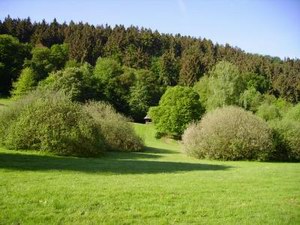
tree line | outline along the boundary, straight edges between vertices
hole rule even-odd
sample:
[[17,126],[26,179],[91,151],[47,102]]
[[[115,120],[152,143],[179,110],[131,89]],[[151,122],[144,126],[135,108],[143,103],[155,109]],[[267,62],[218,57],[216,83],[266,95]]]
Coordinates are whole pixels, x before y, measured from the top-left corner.
[[[262,79],[264,83],[263,87],[256,87],[261,94],[271,94],[278,98],[280,97],[291,103],[299,103],[300,91],[300,60],[287,58],[283,60],[277,57],[265,56],[247,53],[239,48],[228,45],[214,44],[211,40],[186,36],[166,34],[149,29],[132,26],[127,28],[122,25],[111,26],[107,25],[96,26],[80,22],[58,23],[56,19],[49,23],[44,20],[40,22],[33,22],[29,19],[13,19],[8,16],[0,24],[0,34],[8,34],[18,39],[12,39],[7,36],[1,39],[0,66],[0,95],[9,95],[13,88],[13,83],[17,81],[23,68],[31,68],[38,82],[46,78],[49,74],[60,70],[67,66],[75,65],[85,66],[93,75],[99,85],[90,91],[96,93],[98,98],[106,100],[111,103],[120,111],[135,118],[139,118],[148,110],[149,106],[157,104],[160,98],[168,86],[194,86],[202,77],[208,77],[218,63],[225,61],[235,65],[239,73],[251,75]],[[138,105],[142,101],[146,104]]]

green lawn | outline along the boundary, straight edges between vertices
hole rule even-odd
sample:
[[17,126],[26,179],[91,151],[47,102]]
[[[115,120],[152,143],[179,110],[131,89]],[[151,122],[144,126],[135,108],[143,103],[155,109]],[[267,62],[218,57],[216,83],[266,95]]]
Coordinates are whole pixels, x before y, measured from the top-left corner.
[[12,102],[12,99],[8,98],[0,98],[0,108],[4,106],[6,106]]
[[145,140],[147,147],[144,153],[110,153],[101,158],[88,158],[60,157],[39,154],[32,152],[19,152],[0,149],[0,224],[129,224],[260,224],[300,224],[300,164],[294,163],[227,162],[200,160],[192,159],[180,153],[179,146],[176,142],[168,140],[157,141],[154,137],[154,128],[150,125],[135,125],[136,129]]

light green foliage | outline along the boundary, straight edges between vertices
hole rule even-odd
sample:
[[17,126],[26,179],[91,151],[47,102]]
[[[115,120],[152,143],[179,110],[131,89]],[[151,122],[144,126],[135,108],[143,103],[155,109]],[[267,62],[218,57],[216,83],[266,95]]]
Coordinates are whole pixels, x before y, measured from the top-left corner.
[[234,105],[238,103],[239,97],[241,93],[245,90],[245,84],[241,75],[239,72],[237,67],[232,64],[223,61],[218,63],[213,69],[210,74],[210,79],[209,86],[211,95],[208,97],[207,106],[208,110],[214,109],[221,106],[228,105]]
[[59,155],[69,155],[86,156],[99,155],[104,149],[103,140],[96,123],[88,113],[84,111],[80,105],[73,103],[66,97],[60,93],[47,93],[35,92],[29,96],[16,102],[15,106],[9,107],[0,113],[0,136],[1,144],[10,149],[33,149],[52,152]]
[[298,163],[230,162],[200,160],[188,157],[180,153],[178,144],[166,139],[154,139],[155,130],[152,125],[134,124],[139,134],[144,136],[147,147],[144,152],[126,154],[122,153],[109,153],[100,158],[86,158],[60,157],[31,152],[19,152],[10,150],[0,149],[0,180],[6,182],[1,182],[0,189],[0,216],[2,224],[46,224],[64,224],[69,225],[84,224],[183,224],[196,225],[200,224],[213,225],[219,224],[226,225],[247,225],[251,224],[264,225],[268,224],[277,225],[287,224],[296,225],[300,223],[299,210],[299,196],[300,168]]
[[262,93],[266,92],[269,86],[269,85],[265,77],[254,73],[243,73],[239,71],[238,67],[230,63],[225,61],[221,61],[214,66],[213,69],[203,76],[194,86],[195,91],[197,91],[201,97],[200,101],[205,107],[209,111],[214,109],[220,107],[227,105],[237,105],[242,107],[248,110],[255,112],[260,105],[263,101]]
[[33,94],[29,94],[21,99],[16,100],[16,99],[13,101],[9,101],[7,105],[4,107],[0,109],[0,143],[2,143],[6,141],[7,135],[8,130],[12,123],[17,120],[20,115],[27,105],[28,105],[34,102],[38,97],[39,96]]
[[74,67],[79,67],[82,65],[80,63],[73,59],[71,60],[66,61],[65,66],[65,68]]
[[239,100],[239,105],[244,108],[244,109],[249,110],[253,112],[256,112],[258,108],[263,100],[263,97],[261,93],[257,91],[254,87],[250,87],[241,94]]
[[263,104],[259,106],[257,111],[256,114],[258,116],[262,118],[267,121],[276,119],[281,118],[282,115],[281,114],[279,109],[273,104],[263,103]]
[[198,124],[192,124],[184,133],[183,138],[183,148],[186,153],[197,158],[203,158],[227,160],[268,160],[273,150],[271,129],[268,126],[266,122],[241,108],[229,106],[228,107],[220,108],[206,114]]
[[300,122],[300,103],[297,104],[289,109],[286,114],[285,117],[286,118],[290,120],[291,120],[295,121]]
[[27,94],[29,92],[35,89],[37,82],[37,76],[32,69],[27,67],[23,69],[20,76],[16,82],[14,83],[13,84],[13,89],[11,93],[13,97],[17,98]]
[[96,79],[97,78],[101,84],[109,85],[116,77],[122,74],[122,69],[120,65],[116,60],[108,58],[98,58],[94,71],[94,75]]
[[188,123],[199,120],[203,112],[203,109],[199,100],[199,96],[192,88],[188,87],[176,86],[168,89],[162,97],[157,107],[151,107],[149,113],[155,125],[158,132],[164,134],[176,136],[181,136],[186,127]]
[[221,61],[215,65],[215,66],[207,75],[200,79],[199,84],[196,84],[195,88],[199,93],[202,98],[202,94],[205,102],[205,106],[207,110],[212,110],[218,107],[229,105],[238,105],[240,96],[246,89],[247,85],[242,75],[236,66],[230,63],[225,61]]
[[125,117],[115,111],[111,106],[104,103],[98,102],[90,102],[85,105],[85,109],[93,118],[97,123],[101,133],[103,134],[104,140],[106,145],[109,150],[118,151],[123,151],[127,152],[132,151],[141,151],[143,148],[143,142],[141,138],[136,135],[134,130],[132,126]]
[[92,74],[88,67],[83,66],[78,68],[71,67],[63,70],[52,73],[44,80],[40,83],[39,88],[42,90],[61,91],[65,93],[71,100],[82,101],[92,96],[88,94],[92,92]]
[[97,62],[94,69],[94,75],[97,87],[99,91],[99,95],[103,96],[101,100],[104,100],[109,102],[113,104],[116,109],[121,111],[123,107],[124,103],[124,96],[122,95],[122,91],[123,87],[120,85],[119,78],[123,72],[121,65],[115,60],[110,58],[98,58]]
[[211,94],[210,92],[210,88],[209,83],[210,85],[210,80],[208,76],[209,75],[205,75],[196,83],[195,84],[193,88],[199,95],[200,97],[201,95],[200,100],[201,104],[207,109],[207,104],[208,98],[209,98]]
[[264,100],[263,99],[262,103],[257,109],[256,115],[268,121],[282,118],[287,111],[291,106],[291,103],[289,103],[285,100],[281,98],[278,98],[278,100],[275,96],[271,95],[265,95],[263,96]]

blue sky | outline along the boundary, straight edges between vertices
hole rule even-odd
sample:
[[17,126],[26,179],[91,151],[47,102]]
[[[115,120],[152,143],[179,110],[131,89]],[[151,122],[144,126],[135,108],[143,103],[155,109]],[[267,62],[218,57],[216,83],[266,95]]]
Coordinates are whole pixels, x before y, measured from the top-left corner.
[[281,57],[300,58],[300,0],[159,0],[106,0],[108,1],[97,0],[0,0],[0,19],[3,20],[8,14],[13,18],[25,18],[29,16],[33,21],[40,21],[44,18],[47,21],[52,21],[55,17],[59,22],[80,21],[87,22],[95,25],[100,24],[107,24],[111,25],[120,24],[127,26],[133,25],[146,27],[160,32],[186,35],[211,39],[213,42],[221,44],[229,43],[230,45],[239,47],[248,52]]

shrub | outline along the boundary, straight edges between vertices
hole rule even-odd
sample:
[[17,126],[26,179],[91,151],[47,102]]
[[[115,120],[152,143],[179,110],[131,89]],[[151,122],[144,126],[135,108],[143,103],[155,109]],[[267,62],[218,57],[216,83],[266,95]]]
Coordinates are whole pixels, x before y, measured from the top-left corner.
[[290,103],[285,100],[281,98],[278,98],[278,100],[275,96],[271,95],[265,95],[263,96],[264,100],[263,102],[258,108],[256,114],[257,115],[267,121],[278,119],[281,119],[291,107],[291,103]]
[[260,105],[257,110],[256,115],[267,121],[268,121],[281,118],[282,115],[281,114],[278,108],[273,104],[269,104],[265,103],[261,105]]
[[176,87],[168,88],[162,97],[157,107],[151,107],[149,113],[151,117],[158,132],[164,134],[171,135],[176,137],[181,136],[187,125],[192,121],[199,120],[204,110],[203,109],[199,100],[199,96],[192,88],[188,87],[174,86]]
[[241,108],[229,106],[228,107],[220,108],[206,114],[199,123],[190,125],[190,127],[184,132],[183,139],[183,150],[189,155],[199,158],[205,158],[227,160],[240,160],[244,159],[251,160],[267,160],[273,150],[272,139],[272,133],[266,122]]
[[300,103],[298,103],[298,104],[288,110],[285,116],[286,119],[292,120],[300,122]]
[[[93,118],[78,104],[72,103],[66,96],[61,93],[48,93],[35,92],[29,96],[16,102],[15,106],[7,108],[0,116],[1,132],[0,130],[1,139],[1,144],[10,149],[33,149],[52,152],[56,154],[63,155],[91,156],[101,153],[104,149],[103,138]],[[5,122],[8,118],[9,122]]]
[[84,100],[88,97],[90,97],[86,94],[89,93],[91,88],[89,84],[90,83],[91,75],[93,74],[88,74],[88,72],[83,66],[78,68],[71,67],[64,70],[58,71],[54,73],[52,73],[44,80],[40,83],[39,88],[39,89],[43,90],[60,91],[64,92],[67,96],[69,96],[71,100],[79,101],[83,101]]
[[273,159],[276,160],[287,161],[285,160],[294,161],[299,161],[300,159],[300,122],[295,121],[285,118],[283,120],[279,120],[270,122],[270,126],[272,127],[275,146],[276,150],[273,155]]
[[133,128],[126,118],[120,114],[116,113],[116,111],[110,105],[100,102],[90,102],[85,105],[85,109],[94,119],[97,123],[100,130],[104,137],[104,140],[109,150],[118,151],[141,151],[143,148],[143,142],[141,138],[136,135]]

